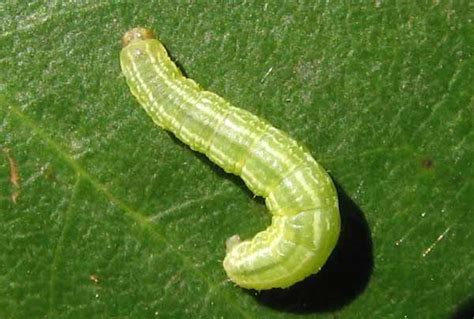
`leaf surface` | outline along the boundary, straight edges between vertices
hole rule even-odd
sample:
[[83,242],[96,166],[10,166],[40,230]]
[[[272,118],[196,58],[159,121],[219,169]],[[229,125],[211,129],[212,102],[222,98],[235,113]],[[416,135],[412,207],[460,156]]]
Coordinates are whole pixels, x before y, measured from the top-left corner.
[[[107,1],[76,4],[8,1],[0,6],[0,150],[0,318],[80,317],[187,318],[289,318],[304,315],[310,318],[440,318],[469,313],[474,304],[473,199],[473,134],[472,23],[467,2],[443,2],[429,4],[372,2],[358,5],[327,4],[304,1],[292,4],[163,2],[151,0],[146,4]],[[225,252],[224,241],[235,233],[247,239],[270,223],[262,200],[255,199],[238,177],[227,175],[203,156],[194,152],[154,125],[131,95],[119,68],[120,36],[137,25],[153,28],[186,75],[235,104],[264,118],[303,143],[335,179],[340,196],[343,231],[336,251],[322,272],[289,289],[258,293],[242,290],[228,282],[221,264]]]

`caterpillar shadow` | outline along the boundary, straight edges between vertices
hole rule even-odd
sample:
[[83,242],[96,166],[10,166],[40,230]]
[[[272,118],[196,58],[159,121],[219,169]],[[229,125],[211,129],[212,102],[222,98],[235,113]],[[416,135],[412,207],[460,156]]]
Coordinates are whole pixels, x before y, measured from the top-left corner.
[[285,312],[296,313],[329,312],[337,310],[350,303],[364,291],[370,279],[373,269],[373,247],[369,227],[359,207],[351,200],[340,186],[336,183],[339,200],[341,219],[341,232],[339,240],[334,251],[321,271],[286,289],[274,289],[258,292],[250,291],[259,303],[271,308]]
[[474,297],[470,297],[472,298],[469,298],[460,305],[455,311],[450,318],[453,319],[470,319],[474,318]]

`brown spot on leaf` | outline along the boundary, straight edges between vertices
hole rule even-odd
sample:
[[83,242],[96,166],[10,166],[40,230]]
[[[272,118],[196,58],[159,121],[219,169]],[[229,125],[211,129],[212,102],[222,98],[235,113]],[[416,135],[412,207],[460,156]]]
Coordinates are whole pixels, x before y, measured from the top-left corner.
[[430,158],[426,158],[421,160],[421,166],[425,169],[432,169],[434,165],[434,163],[432,159]]
[[20,194],[20,188],[21,180],[17,163],[14,158],[10,155],[10,149],[8,148],[4,148],[3,151],[6,156],[9,163],[10,177],[10,182],[12,185],[13,191],[10,196],[11,199],[13,203],[17,203],[17,199]]

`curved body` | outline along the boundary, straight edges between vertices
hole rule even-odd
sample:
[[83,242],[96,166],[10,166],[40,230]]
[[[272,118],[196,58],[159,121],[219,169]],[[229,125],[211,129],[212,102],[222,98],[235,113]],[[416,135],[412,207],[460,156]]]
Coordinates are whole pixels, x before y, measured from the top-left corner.
[[254,194],[265,198],[266,205],[273,216],[271,225],[250,240],[241,241],[236,235],[227,240],[227,254],[223,262],[224,269],[231,280],[241,287],[256,289],[285,288],[320,270],[336,244],[340,229],[340,219],[335,188],[329,176],[304,148],[285,133],[273,127],[265,121],[244,110],[234,107],[218,95],[202,89],[192,80],[184,77],[169,57],[163,46],[148,29],[137,28],[125,33],[120,58],[121,67],[131,91],[156,124],[174,134],[193,149],[204,154],[228,173],[239,175]]

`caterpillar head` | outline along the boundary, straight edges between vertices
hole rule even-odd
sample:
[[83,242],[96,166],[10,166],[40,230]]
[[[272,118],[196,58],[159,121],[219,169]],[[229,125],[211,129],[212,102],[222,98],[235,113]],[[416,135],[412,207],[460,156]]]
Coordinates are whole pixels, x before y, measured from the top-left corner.
[[122,40],[122,47],[125,47],[130,43],[136,40],[156,39],[154,38],[156,38],[155,34],[149,29],[144,28],[140,27],[136,27],[128,31],[123,35]]

